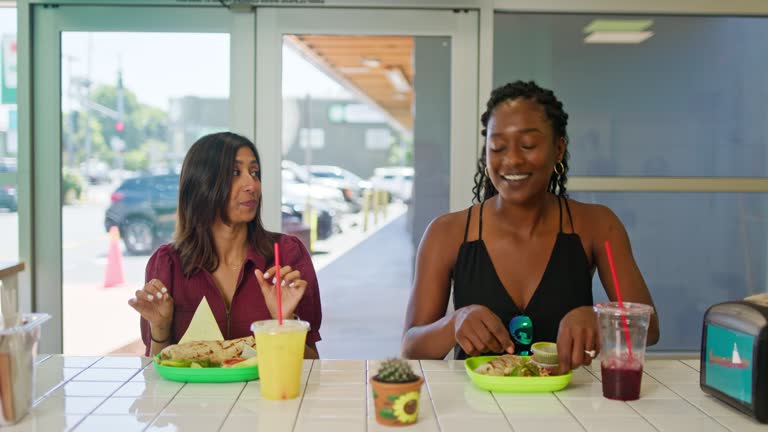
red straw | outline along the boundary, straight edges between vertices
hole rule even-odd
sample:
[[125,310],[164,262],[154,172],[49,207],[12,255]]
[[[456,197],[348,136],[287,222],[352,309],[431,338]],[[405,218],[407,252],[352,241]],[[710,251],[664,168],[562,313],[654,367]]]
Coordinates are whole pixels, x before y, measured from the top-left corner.
[[276,272],[276,285],[275,283],[277,298],[278,320],[278,324],[282,325],[283,321],[282,310],[281,297],[281,293],[282,289],[281,284],[280,263],[279,246],[276,241],[274,244],[274,249]]
[[629,335],[628,325],[620,289],[610,245],[609,241],[605,240],[605,247],[608,258],[614,285],[619,305],[622,312],[622,316],[621,314],[623,324],[625,337],[627,342],[627,346],[629,351],[629,357],[631,361],[633,357],[630,334]]

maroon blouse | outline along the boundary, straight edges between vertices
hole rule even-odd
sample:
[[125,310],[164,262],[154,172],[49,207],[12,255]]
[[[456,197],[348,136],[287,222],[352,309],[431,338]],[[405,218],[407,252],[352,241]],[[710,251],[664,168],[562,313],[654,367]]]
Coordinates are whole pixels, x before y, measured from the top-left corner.
[[[145,282],[155,279],[159,280],[165,285],[174,301],[174,316],[172,325],[171,344],[177,343],[185,333],[202,298],[206,297],[224,338],[228,340],[251,335],[250,327],[253,321],[271,319],[264,297],[253,270],[258,269],[263,272],[274,265],[274,260],[268,263],[253,247],[249,248],[245,263],[239,276],[239,281],[231,303],[230,314],[228,322],[225,302],[211,274],[204,270],[196,271],[188,277],[184,276],[179,255],[172,244],[167,244],[158,248],[151,257],[146,267]],[[307,343],[313,343],[321,340],[319,332],[322,317],[318,283],[310,255],[299,239],[293,236],[282,234],[279,238],[282,266],[288,265],[300,271],[302,279],[309,283],[295,311],[301,320],[309,322],[310,328],[307,338]],[[146,347],[145,355],[149,356],[151,344],[150,329],[147,321],[142,318],[140,322],[142,339]]]

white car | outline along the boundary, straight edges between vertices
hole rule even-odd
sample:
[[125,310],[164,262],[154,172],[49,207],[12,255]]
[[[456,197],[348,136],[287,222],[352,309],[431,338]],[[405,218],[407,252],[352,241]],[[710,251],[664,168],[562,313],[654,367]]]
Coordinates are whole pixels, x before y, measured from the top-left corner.
[[414,167],[381,167],[374,169],[374,174],[370,179],[371,184],[374,189],[385,190],[389,192],[393,198],[398,199],[404,202],[409,202],[412,196],[413,189]]

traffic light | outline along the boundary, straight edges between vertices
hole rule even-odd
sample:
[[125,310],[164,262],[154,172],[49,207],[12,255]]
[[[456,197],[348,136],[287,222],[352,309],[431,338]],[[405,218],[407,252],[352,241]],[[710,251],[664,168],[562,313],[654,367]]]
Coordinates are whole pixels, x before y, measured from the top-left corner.
[[115,130],[119,133],[123,132],[125,126],[123,121],[118,120],[115,124]]

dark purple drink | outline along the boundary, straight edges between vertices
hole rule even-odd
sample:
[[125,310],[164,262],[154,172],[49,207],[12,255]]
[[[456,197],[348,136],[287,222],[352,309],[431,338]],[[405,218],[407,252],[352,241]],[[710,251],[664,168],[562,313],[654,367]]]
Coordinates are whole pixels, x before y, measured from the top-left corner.
[[603,396],[609,399],[625,401],[635,400],[639,399],[641,387],[642,369],[642,365],[639,368],[626,365],[620,367],[603,364],[601,366],[602,380]]

